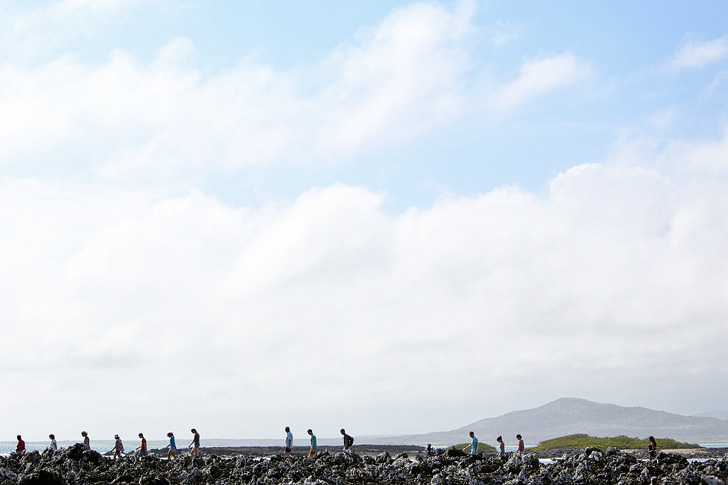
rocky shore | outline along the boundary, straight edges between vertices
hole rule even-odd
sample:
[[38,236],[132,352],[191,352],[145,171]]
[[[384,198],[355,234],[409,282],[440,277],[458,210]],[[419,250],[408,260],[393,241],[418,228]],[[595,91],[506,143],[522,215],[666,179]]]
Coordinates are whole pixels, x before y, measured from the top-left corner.
[[169,462],[152,455],[139,460],[129,456],[116,461],[76,445],[60,452],[29,453],[0,458],[0,485],[123,484],[156,485],[189,484],[291,484],[316,485],[357,483],[362,484],[499,484],[503,485],[594,484],[724,484],[728,479],[728,455],[715,459],[692,461],[680,454],[660,452],[655,461],[643,461],[633,454],[614,449],[602,450],[591,448],[544,463],[534,454],[501,458],[490,455],[471,456],[453,449],[410,455],[404,453],[394,456],[384,450],[374,457],[369,454],[322,451],[314,458],[303,456],[284,458],[279,454],[265,457],[243,454],[223,456],[207,453],[194,459],[188,455]]

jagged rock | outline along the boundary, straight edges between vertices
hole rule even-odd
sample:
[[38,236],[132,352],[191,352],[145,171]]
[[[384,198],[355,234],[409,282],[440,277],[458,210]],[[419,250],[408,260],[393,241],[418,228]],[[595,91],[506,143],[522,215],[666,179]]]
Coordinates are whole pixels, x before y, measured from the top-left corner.
[[28,475],[22,476],[18,483],[21,485],[63,485],[64,481],[60,474],[56,471],[47,469],[42,469]]
[[184,457],[170,462],[153,456],[138,459],[129,456],[114,461],[89,450],[73,447],[56,453],[29,453],[25,455],[12,455],[0,459],[0,485],[110,484],[168,485],[297,484],[312,485],[356,483],[369,484],[396,484],[425,483],[449,485],[509,484],[528,485],[605,484],[639,485],[650,484],[724,485],[728,477],[728,457],[692,463],[679,454],[660,453],[657,460],[641,461],[631,454],[614,449],[602,450],[591,448],[579,453],[572,453],[548,463],[541,463],[536,454],[514,455],[504,458],[488,455],[469,455],[456,450],[434,450],[429,454],[420,454],[414,459],[403,453],[393,459],[388,453],[371,456],[339,452],[333,454],[323,451],[314,457],[303,456],[285,457],[277,455],[267,459],[244,456],[228,456]]

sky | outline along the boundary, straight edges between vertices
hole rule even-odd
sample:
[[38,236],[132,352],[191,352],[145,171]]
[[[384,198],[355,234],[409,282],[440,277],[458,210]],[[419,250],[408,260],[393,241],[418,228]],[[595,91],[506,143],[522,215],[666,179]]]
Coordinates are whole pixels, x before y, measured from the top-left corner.
[[728,289],[728,4],[723,1],[443,1],[75,0],[22,2],[0,0],[0,371],[6,393],[0,405],[2,439],[78,438],[82,429],[100,440],[118,434],[161,439],[170,430],[181,436],[194,426],[204,438],[282,438],[287,425],[301,438],[310,427],[321,437],[336,437],[343,426],[354,436],[438,432],[567,397],[688,414],[726,408]]

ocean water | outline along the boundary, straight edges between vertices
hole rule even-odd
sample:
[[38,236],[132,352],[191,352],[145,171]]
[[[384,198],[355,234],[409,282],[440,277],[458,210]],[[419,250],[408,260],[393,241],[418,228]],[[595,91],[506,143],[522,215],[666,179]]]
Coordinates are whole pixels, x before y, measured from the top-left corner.
[[[91,449],[103,454],[113,449],[115,442],[114,440],[91,440]],[[30,442],[26,441],[26,451],[37,451],[41,452],[49,447],[50,441],[36,442]],[[0,453],[10,453],[16,451],[17,441],[2,441],[0,444]],[[123,442],[126,453],[130,453],[141,444],[139,438],[128,441],[123,440]],[[164,448],[168,444],[168,440],[148,440],[148,450]],[[72,441],[58,441],[59,448],[69,448],[78,442]]]

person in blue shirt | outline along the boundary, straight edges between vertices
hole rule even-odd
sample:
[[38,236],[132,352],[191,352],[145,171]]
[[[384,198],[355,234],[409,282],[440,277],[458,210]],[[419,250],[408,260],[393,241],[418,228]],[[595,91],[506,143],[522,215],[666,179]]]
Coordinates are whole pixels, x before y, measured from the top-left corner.
[[168,448],[168,460],[170,460],[174,458],[176,454],[176,445],[174,436],[172,432],[168,432],[167,435],[168,436],[170,441],[166,448]]
[[293,436],[290,430],[290,427],[286,426],[285,428],[286,434],[284,450],[284,456],[287,457],[291,457],[290,453],[293,445]]
[[470,448],[473,455],[477,454],[478,446],[478,440],[475,436],[474,432],[470,430],[469,435],[472,439],[472,440],[471,444],[467,445],[463,450],[464,451]]

